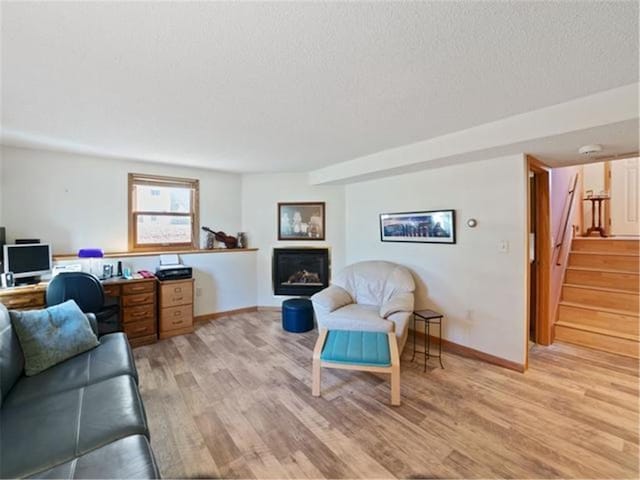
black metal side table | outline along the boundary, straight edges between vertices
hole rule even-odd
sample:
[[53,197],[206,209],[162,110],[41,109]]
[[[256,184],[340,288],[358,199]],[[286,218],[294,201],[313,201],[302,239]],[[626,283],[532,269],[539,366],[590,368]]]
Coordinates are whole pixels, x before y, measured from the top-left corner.
[[[431,359],[430,348],[430,328],[432,324],[438,325],[438,355],[433,358],[438,358],[441,368],[444,368],[442,361],[442,326],[443,314],[429,309],[414,311],[413,314],[413,352],[412,361],[414,360],[416,352],[424,354],[424,370],[426,373],[427,362],[430,357]],[[424,346],[424,351],[416,351],[416,321],[423,321],[425,325],[424,331],[425,335]]]

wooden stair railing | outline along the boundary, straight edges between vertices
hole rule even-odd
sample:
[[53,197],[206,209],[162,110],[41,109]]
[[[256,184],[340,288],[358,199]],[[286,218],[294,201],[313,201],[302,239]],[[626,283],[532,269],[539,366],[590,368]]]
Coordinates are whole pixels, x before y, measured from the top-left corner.
[[579,173],[576,173],[573,179],[572,185],[568,193],[568,196],[564,206],[564,210],[565,214],[562,229],[560,233],[560,237],[554,247],[557,251],[556,256],[556,266],[561,266],[568,256],[566,249],[566,245],[570,245],[572,238],[569,239],[569,242],[565,242],[567,232],[573,213],[575,205],[575,196],[577,188]]

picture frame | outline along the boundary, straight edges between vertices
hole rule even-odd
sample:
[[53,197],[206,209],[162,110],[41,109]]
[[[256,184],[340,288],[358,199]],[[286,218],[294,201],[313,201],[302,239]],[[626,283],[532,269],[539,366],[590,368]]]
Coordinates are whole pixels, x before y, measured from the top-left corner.
[[379,215],[380,233],[381,242],[423,243],[456,244],[455,210],[432,210],[430,211],[423,211],[388,213],[384,213]]
[[325,202],[280,202],[277,204],[278,226],[278,240],[324,241],[326,236]]

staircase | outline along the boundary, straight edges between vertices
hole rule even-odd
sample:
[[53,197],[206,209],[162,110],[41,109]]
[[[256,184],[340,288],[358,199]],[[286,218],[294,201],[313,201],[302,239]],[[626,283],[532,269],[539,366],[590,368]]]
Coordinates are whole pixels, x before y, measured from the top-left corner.
[[640,297],[639,292],[640,268],[640,239],[631,239],[574,238],[565,275],[555,328],[555,339],[639,359],[640,335]]

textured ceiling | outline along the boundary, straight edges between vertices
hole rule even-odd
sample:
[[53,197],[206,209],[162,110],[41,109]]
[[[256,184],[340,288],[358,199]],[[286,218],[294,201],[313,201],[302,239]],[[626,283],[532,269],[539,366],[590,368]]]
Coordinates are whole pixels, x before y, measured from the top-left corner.
[[310,3],[132,2],[2,3],[2,126],[4,143],[32,145],[243,172],[276,171],[306,171],[638,81],[638,2],[473,2]]

